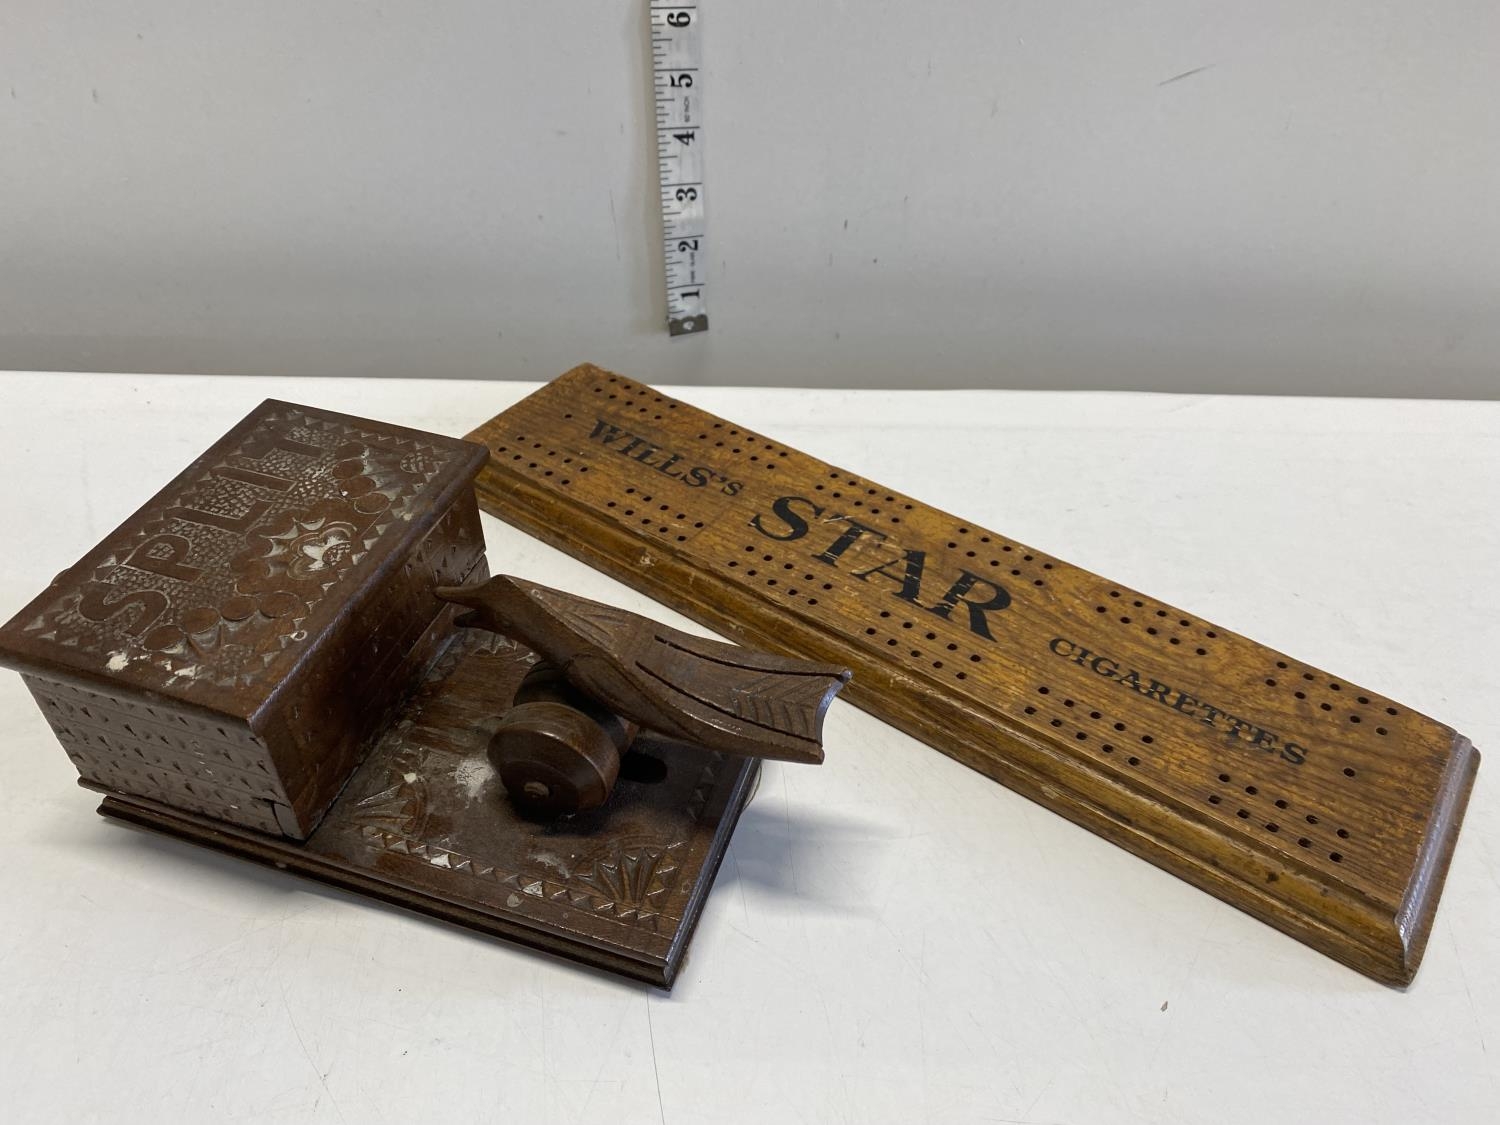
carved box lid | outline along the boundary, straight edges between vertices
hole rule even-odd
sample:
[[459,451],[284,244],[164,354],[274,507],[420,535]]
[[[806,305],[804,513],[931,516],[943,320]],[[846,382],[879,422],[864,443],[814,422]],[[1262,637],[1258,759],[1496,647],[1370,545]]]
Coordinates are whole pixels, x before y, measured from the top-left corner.
[[123,687],[243,721],[258,730],[270,702],[300,670],[299,665],[333,630],[365,589],[374,588],[466,490],[486,455],[483,447],[465,441],[269,399],[253,411],[0,629],[0,663],[29,674],[118,691]]

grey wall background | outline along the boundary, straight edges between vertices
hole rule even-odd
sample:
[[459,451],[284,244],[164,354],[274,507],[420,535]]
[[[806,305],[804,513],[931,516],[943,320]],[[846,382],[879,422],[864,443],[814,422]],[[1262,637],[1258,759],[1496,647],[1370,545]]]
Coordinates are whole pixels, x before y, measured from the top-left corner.
[[1500,394],[1500,154],[1496,144],[1500,11],[1492,2],[913,0],[705,0],[712,333],[672,342],[663,333],[644,0],[259,3],[157,0],[101,4],[7,0],[0,17],[0,368],[546,378],[586,358],[659,382],[1108,388],[1486,396]]

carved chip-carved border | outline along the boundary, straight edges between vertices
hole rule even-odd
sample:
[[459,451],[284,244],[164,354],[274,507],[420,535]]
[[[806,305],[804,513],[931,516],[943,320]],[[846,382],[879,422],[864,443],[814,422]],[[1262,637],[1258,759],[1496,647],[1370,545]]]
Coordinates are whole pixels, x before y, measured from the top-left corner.
[[[467,854],[422,838],[428,811],[427,777],[433,774],[433,756],[418,745],[407,743],[385,763],[384,786],[355,803],[352,821],[370,852],[407,856],[430,867],[512,888],[516,894],[530,896],[589,916],[655,934],[661,932],[663,918],[673,928],[684,918],[680,857],[688,850],[693,832],[719,780],[726,756],[715,753],[704,766],[684,811],[681,837],[669,841],[609,838],[563,879],[554,872],[509,871]],[[522,905],[519,900],[507,904],[512,910]]]
[[289,645],[306,638],[303,625],[328,592],[359,565],[390,527],[412,517],[416,500],[452,458],[454,453],[415,439],[379,432],[291,408],[266,413],[236,447],[213,460],[185,487],[148,505],[89,575],[67,589],[22,628],[27,635],[72,653],[69,662],[191,698],[209,685],[229,690],[251,684]]

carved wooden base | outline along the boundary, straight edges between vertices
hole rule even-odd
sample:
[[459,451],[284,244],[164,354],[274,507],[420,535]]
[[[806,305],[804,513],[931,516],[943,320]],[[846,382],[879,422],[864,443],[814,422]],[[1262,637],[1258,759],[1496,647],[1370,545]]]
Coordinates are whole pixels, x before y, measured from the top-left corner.
[[759,761],[714,754],[641,736],[609,800],[602,808],[560,821],[530,822],[516,814],[485,754],[490,735],[516,686],[535,658],[530,652],[494,635],[466,632],[454,643],[402,720],[374,749],[309,839],[302,844],[176,810],[145,799],[107,792],[100,813],[304,876],[663,988],[670,988],[733,831],[758,775]]

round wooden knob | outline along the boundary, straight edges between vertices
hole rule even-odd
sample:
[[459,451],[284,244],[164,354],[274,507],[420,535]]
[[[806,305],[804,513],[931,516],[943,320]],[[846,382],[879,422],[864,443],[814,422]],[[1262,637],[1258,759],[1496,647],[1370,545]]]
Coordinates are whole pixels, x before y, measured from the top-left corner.
[[539,701],[518,704],[505,715],[490,742],[489,755],[513,803],[526,814],[539,817],[552,817],[585,811],[602,805],[609,797],[620,769],[620,754],[614,742],[598,723],[576,708],[559,702]]
[[543,662],[532,668],[517,689],[511,710],[505,715],[490,742],[489,755],[513,803],[526,815],[545,819],[585,811],[601,806],[609,797],[620,771],[621,757],[637,733],[637,725],[617,715],[573,687],[556,667]]

